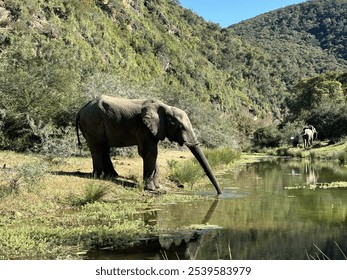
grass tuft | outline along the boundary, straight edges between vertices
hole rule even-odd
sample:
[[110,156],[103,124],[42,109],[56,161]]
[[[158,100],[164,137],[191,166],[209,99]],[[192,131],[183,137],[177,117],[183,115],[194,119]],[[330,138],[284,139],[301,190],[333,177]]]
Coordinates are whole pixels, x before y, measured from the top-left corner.
[[[168,163],[171,173],[169,177],[171,180],[181,185],[188,184],[192,186],[204,175],[204,171],[196,160],[193,158],[182,162],[175,160],[168,161]],[[207,149],[203,151],[209,163],[212,168],[223,165],[228,165],[241,156],[241,152],[235,150],[230,148],[224,147],[225,148]]]
[[223,165],[227,165],[235,161],[235,160],[240,158],[241,154],[241,152],[228,147],[221,147],[223,148],[210,149],[206,149],[204,152],[207,159],[211,167],[213,167]]
[[181,185],[185,184],[189,184],[191,186],[203,176],[203,171],[200,165],[196,162],[191,159],[184,162],[179,162],[175,160],[168,161],[168,163],[171,173],[169,176],[170,179],[175,182]]
[[108,187],[104,185],[96,185],[93,183],[89,183],[89,184],[85,186],[84,193],[80,196],[76,197],[72,200],[72,204],[75,206],[81,206],[99,201],[107,195],[109,191]]

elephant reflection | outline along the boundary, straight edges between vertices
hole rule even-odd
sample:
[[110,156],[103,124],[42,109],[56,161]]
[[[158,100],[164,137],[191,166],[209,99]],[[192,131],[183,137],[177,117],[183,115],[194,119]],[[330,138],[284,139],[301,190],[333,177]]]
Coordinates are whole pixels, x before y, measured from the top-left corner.
[[[193,260],[197,259],[198,254],[201,248],[206,243],[212,242],[215,243],[215,239],[217,235],[217,231],[214,227],[214,229],[202,229],[190,230],[184,233],[169,235],[171,234],[159,236],[160,252],[157,252],[155,259],[188,259]],[[220,199],[216,199],[211,205],[201,223],[203,225],[209,224],[213,217],[219,204]]]
[[313,165],[308,163],[306,165],[305,163],[304,171],[306,178],[306,183],[310,185],[313,185],[317,183],[318,179],[318,174],[316,174],[316,171]]

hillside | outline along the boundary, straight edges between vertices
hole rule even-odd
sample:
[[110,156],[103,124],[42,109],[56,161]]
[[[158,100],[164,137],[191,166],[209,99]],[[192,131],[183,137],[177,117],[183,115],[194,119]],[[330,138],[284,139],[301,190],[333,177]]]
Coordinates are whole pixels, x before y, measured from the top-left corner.
[[[7,138],[26,138],[21,142],[34,139],[26,132],[31,129],[29,119],[35,123],[52,121],[57,127],[65,126],[74,119],[74,115],[78,107],[93,96],[101,94],[116,94],[130,97],[145,96],[157,97],[188,111],[197,130],[205,133],[202,140],[208,145],[216,146],[222,143],[237,143],[247,129],[239,117],[241,113],[247,120],[254,117],[248,112],[250,108],[266,115],[273,111],[257,90],[252,88],[252,81],[234,73],[248,71],[243,64],[245,57],[252,57],[255,62],[259,52],[233,35],[226,34],[218,25],[206,22],[200,17],[180,6],[177,1],[169,0],[158,1],[154,0],[70,0],[5,0],[0,2],[0,98],[0,106],[4,131],[1,147],[18,149],[19,143],[10,143]],[[228,64],[233,71],[226,71],[222,65]],[[224,53],[228,54],[228,62],[223,58]],[[253,90],[251,95],[247,93],[247,87]],[[217,131],[212,135],[211,126]],[[20,150],[27,146],[23,144]]]
[[347,0],[312,0],[299,4],[290,6],[270,12],[232,26],[229,28],[244,39],[261,48],[273,57],[272,65],[280,71],[282,79],[289,85],[295,83],[302,78],[311,76],[328,71],[347,71],[347,54],[346,50],[347,40]]
[[346,1],[311,1],[272,12],[228,28],[204,21],[201,17],[181,7],[178,0],[0,0],[0,148],[18,150],[39,149],[48,138],[64,138],[79,107],[91,97],[102,94],[114,94],[129,97],[155,97],[187,111],[202,143],[208,146],[230,145],[236,147],[247,147],[254,130],[265,124],[282,122],[288,111],[287,100],[293,94],[292,87],[306,77],[311,77],[329,70],[347,72],[347,64],[343,49],[346,37],[345,10]]

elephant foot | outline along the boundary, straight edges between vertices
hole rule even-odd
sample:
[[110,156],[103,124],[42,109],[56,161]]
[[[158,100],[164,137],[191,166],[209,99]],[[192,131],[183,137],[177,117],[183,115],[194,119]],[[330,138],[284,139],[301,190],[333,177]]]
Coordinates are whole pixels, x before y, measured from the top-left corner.
[[160,185],[155,180],[151,179],[146,179],[148,180],[145,180],[144,190],[149,191],[154,191],[160,188]]
[[105,172],[106,175],[103,177],[108,178],[115,178],[119,177],[119,174],[115,171],[111,171],[109,172]]
[[97,171],[93,171],[92,175],[94,179],[110,179],[119,177],[118,173],[115,171],[106,172],[102,171],[103,172]]

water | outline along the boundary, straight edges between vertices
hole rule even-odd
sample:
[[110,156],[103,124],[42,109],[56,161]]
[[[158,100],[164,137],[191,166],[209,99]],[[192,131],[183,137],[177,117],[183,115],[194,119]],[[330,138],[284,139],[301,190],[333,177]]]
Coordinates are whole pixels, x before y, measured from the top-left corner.
[[[338,181],[347,181],[347,169],[331,162],[320,162],[312,163],[304,161],[282,160],[269,160],[246,165],[231,173],[220,175],[218,179],[222,182],[222,188],[224,192],[218,199],[168,205],[159,210],[147,213],[143,219],[149,223],[155,223],[162,229],[176,234],[166,234],[150,240],[144,240],[140,246],[120,251],[90,251],[89,258],[132,259],[289,259],[346,259],[342,252],[347,253],[347,189],[306,189],[301,187],[307,185],[318,185]],[[215,195],[214,189],[210,186],[202,193],[211,197]],[[177,234],[177,228],[186,228],[192,225],[196,230],[186,229]]]

